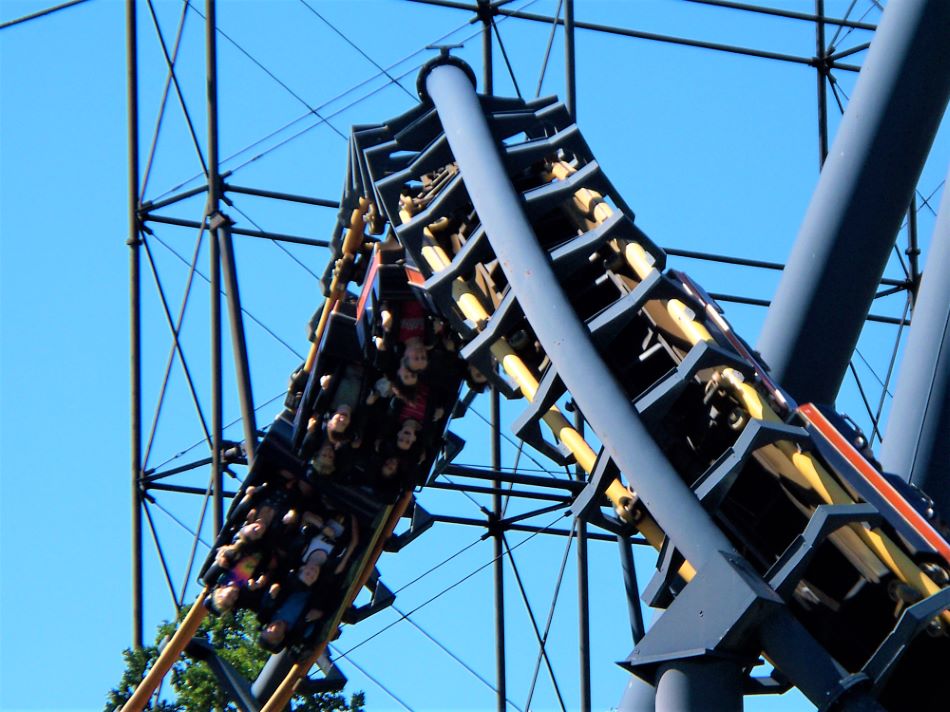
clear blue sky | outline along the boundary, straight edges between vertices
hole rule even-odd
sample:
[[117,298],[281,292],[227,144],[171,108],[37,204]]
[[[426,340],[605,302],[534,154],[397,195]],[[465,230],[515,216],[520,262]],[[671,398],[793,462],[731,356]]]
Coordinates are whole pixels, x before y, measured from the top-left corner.
[[[130,643],[127,169],[124,3],[94,0],[52,16],[0,31],[0,385],[0,710],[99,709],[121,670],[121,650]],[[808,67],[581,32],[577,33],[578,121],[602,166],[637,213],[638,224],[661,245],[784,261],[817,178],[815,76]],[[411,106],[406,92],[377,79],[324,107],[331,100],[378,71],[298,0],[244,1],[219,6],[219,28],[283,82],[281,86],[224,37],[219,37],[222,156],[228,156],[317,107],[343,135],[351,124],[385,120]],[[245,307],[290,347],[252,323],[247,324],[255,398],[261,404],[280,393],[305,348],[304,325],[319,299],[310,271],[321,273],[327,257],[319,250],[289,245],[290,255],[250,237],[236,242]],[[493,709],[493,693],[404,621],[362,645],[341,663],[354,689],[366,690],[371,711],[402,708],[355,666],[359,665],[413,709]],[[815,50],[811,25],[665,0],[577,2],[577,18],[806,56]],[[387,67],[461,26],[447,41],[460,42],[474,32],[463,13],[402,2],[314,1],[310,3],[375,61]],[[306,119],[226,164],[236,184],[336,199],[345,170],[345,141],[324,124],[245,166],[247,160],[314,122]],[[604,711],[618,702],[627,675],[613,664],[631,651],[615,547],[591,544],[593,708]],[[490,569],[485,569],[412,615],[412,620],[490,681],[494,676]],[[154,200],[202,171],[175,95],[171,95],[145,197]],[[229,213],[240,225],[325,239],[333,225],[334,211],[237,197]],[[390,588],[399,588],[478,538],[477,529],[441,526],[380,567]],[[202,440],[199,425],[177,364],[148,463],[154,468]],[[147,435],[169,349],[168,332],[147,263],[143,260],[144,410]],[[570,710],[577,702],[574,558],[570,559],[550,637],[551,658]],[[187,563],[192,537],[169,516],[194,529],[201,498],[158,493],[153,518],[177,585]],[[139,5],[141,134],[144,167],[166,74],[146,4]],[[537,650],[509,567],[507,574],[510,697],[523,708]],[[565,541],[538,537],[517,548],[515,557],[543,626]],[[203,25],[189,9],[178,62],[180,84],[202,147],[205,143]],[[150,246],[173,314],[179,307],[188,270],[172,250],[188,259],[195,248],[195,232],[157,225]],[[545,25],[504,21],[499,26],[522,92],[534,94],[549,30]],[[491,560],[491,544],[482,542],[400,594],[396,606],[409,612]],[[773,274],[672,259],[710,290],[768,299],[777,283]],[[198,278],[182,331],[186,354],[207,414],[207,285]],[[146,526],[146,635],[171,614],[171,600]],[[877,402],[880,391],[869,368],[884,376],[894,335],[891,327],[868,328],[857,367]],[[944,126],[919,186],[927,196],[940,186],[950,155],[950,137]],[[459,460],[484,463],[488,431],[475,414],[456,428],[470,443]],[[421,501],[432,511],[478,517],[477,506],[456,493],[425,492]],[[345,633],[338,648],[347,652],[396,619],[392,610]],[[726,314],[753,343],[764,313],[756,308],[730,306]],[[562,38],[558,32],[542,92],[563,93]],[[183,5],[174,0],[155,3],[163,32],[171,43]],[[750,703],[749,710],[808,710],[800,695]],[[0,23],[53,3],[3,0]],[[863,407],[848,383],[838,404],[866,426]],[[411,93],[423,53],[393,68]],[[533,708],[556,709],[552,688],[542,671]],[[201,198],[164,210],[164,214],[198,220]],[[496,93],[514,93],[503,62],[496,52]],[[553,15],[555,0],[517,1],[512,6]],[[925,255],[934,216],[922,208],[920,226]],[[238,417],[234,389],[227,385],[225,421]],[[480,39],[460,51],[479,71]],[[902,303],[893,297],[874,310],[899,316]],[[810,12],[813,2],[776,0],[771,4]],[[206,469],[174,481],[204,487]],[[827,14],[842,16],[849,2],[827,0]],[[842,49],[868,39],[856,31],[837,41]],[[839,72],[840,87],[849,96],[856,77]],[[642,556],[637,563],[644,582],[653,562]],[[513,467],[516,449],[506,444],[503,464]],[[259,412],[261,425],[277,411],[274,403]],[[200,445],[174,461],[204,456]],[[872,7],[870,0],[858,0],[857,16]],[[487,416],[488,402],[476,402],[475,411]],[[198,268],[208,265],[203,245]]]

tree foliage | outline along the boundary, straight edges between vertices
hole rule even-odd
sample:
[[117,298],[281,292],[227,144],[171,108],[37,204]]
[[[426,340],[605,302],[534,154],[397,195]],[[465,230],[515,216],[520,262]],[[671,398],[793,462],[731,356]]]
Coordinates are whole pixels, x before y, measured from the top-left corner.
[[[233,615],[206,618],[196,634],[205,637],[214,648],[220,658],[234,667],[246,679],[253,681],[270,655],[256,645],[257,627],[254,615],[248,611],[240,611]],[[229,700],[209,667],[203,662],[184,656],[174,665],[168,677],[177,699],[173,702],[163,699],[153,702],[149,709],[159,712],[206,712],[210,710],[233,711],[238,709]],[[174,634],[175,624],[166,622],[158,627],[155,645],[144,646],[139,650],[127,649],[123,652],[126,668],[118,685],[109,691],[104,710],[108,712],[118,709],[129,699],[147,671],[158,657],[160,641]],[[358,691],[347,700],[342,694],[325,693],[320,695],[294,696],[290,708],[296,712],[363,712],[364,694]],[[179,616],[179,620],[188,613],[185,608]]]

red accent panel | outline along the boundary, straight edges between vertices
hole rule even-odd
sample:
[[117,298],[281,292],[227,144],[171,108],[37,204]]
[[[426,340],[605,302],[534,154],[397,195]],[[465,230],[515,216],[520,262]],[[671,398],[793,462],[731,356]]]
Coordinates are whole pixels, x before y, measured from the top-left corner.
[[418,285],[424,285],[425,279],[419,270],[413,267],[406,266],[405,270],[410,283]]
[[816,407],[809,403],[801,405],[797,411],[827,439],[835,448],[901,515],[924,539],[950,563],[950,546],[922,515],[907,502],[900,494],[841,434],[824,416]]
[[374,251],[369,268],[365,277],[362,289],[357,305],[357,312],[356,317],[358,321],[361,318],[370,294],[372,291],[376,276],[377,271],[381,261],[380,255],[378,251]]

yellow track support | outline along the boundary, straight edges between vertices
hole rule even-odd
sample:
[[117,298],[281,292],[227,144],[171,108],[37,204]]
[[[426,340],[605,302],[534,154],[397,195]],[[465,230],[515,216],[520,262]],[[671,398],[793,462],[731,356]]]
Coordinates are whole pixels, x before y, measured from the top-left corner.
[[139,684],[132,695],[122,707],[121,712],[141,712],[146,706],[157,687],[192,639],[204,619],[208,615],[208,611],[204,604],[210,590],[206,587],[198,596],[188,613],[179,625],[174,635],[168,642],[147,674]]
[[364,198],[359,198],[359,207],[352,211],[347,233],[342,246],[342,256],[338,261],[334,276],[325,301],[319,322],[315,330],[314,339],[307,357],[304,368],[309,373],[312,369],[317,356],[319,344],[331,312],[345,292],[346,282],[340,277],[354,260],[365,239],[365,229],[366,225],[364,215],[373,206]]
[[[697,340],[712,341],[712,337],[704,325],[696,320],[693,312],[679,300],[674,299],[665,301],[660,300],[649,300],[643,308],[657,325],[672,336],[675,336],[694,344]],[[600,193],[586,188],[581,188],[575,192],[570,206],[586,219],[590,220],[599,225],[613,215],[613,210],[605,201]],[[655,258],[638,243],[632,240],[615,239],[611,242],[612,248],[622,255],[640,281],[644,279],[655,270]],[[554,163],[549,176],[552,180],[563,180],[575,173],[577,169],[562,161]]]
[[[556,406],[552,406],[541,418],[554,434],[573,454],[578,464],[589,474],[593,471],[597,456],[585,439],[569,422]],[[662,547],[666,535],[649,515],[643,512],[635,522],[629,506],[635,495],[616,477],[608,487],[605,493],[619,515],[626,521],[635,524],[650,544],[658,550]],[[492,354],[504,370],[515,382],[524,397],[530,402],[535,398],[539,385],[537,377],[502,337],[493,343],[490,348]],[[453,297],[466,318],[474,323],[483,325],[490,317],[474,289],[458,277],[453,285]],[[436,244],[427,227],[423,232],[433,243],[422,248],[422,254],[432,269],[437,272],[447,268],[452,262],[443,249]],[[688,562],[684,562],[678,573],[688,582],[695,574],[695,568]],[[412,218],[410,213],[403,209],[401,216],[405,222]]]

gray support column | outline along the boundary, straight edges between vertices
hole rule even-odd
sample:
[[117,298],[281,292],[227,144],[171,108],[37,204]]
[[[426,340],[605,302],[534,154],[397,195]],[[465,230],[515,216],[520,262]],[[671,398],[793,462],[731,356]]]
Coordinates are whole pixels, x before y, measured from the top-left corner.
[[[507,708],[507,675],[505,625],[504,567],[503,532],[497,526],[493,534],[493,593],[494,609],[496,680],[496,705],[498,712],[504,712]],[[483,25],[482,36],[483,62],[483,93],[488,96],[493,96],[493,59],[492,12],[490,0],[479,0],[479,14]],[[493,473],[499,475],[501,468],[501,431],[500,394],[493,388],[490,395],[491,447],[490,455]],[[497,477],[491,482],[495,491],[492,498],[492,509],[493,525],[502,519],[501,482]]]
[[[639,588],[629,536],[618,534],[617,539],[619,547],[622,574],[626,593],[632,640],[635,646],[644,637],[645,629],[642,610],[639,600]],[[618,712],[656,712],[656,687],[634,675],[630,679],[618,706]]]
[[817,87],[819,170],[823,164],[828,153],[827,97],[827,86],[829,67],[826,51],[825,41],[824,0],[815,0],[816,6],[816,65]]
[[[579,666],[580,712],[591,712],[590,627],[588,543],[587,522],[581,518],[576,518],[575,525],[577,536],[578,615]],[[585,421],[580,411],[575,409],[574,420],[575,429],[584,436]],[[586,481],[586,472],[577,464],[574,469],[574,475],[580,481]]]
[[565,43],[565,104],[572,118],[576,122],[576,77],[575,44],[574,0],[565,0],[564,15]]
[[289,651],[285,650],[280,653],[270,656],[256,679],[251,686],[251,693],[259,703],[264,704],[272,696],[293,666],[295,662]]
[[[497,524],[503,517],[501,495],[502,481],[494,478],[493,485],[492,507],[494,596],[496,658],[496,672],[497,706],[498,712],[505,712],[507,705],[505,618],[503,529]],[[490,416],[491,424],[491,463],[493,472],[497,474],[501,468],[501,437],[500,393],[492,387]]]
[[491,12],[492,12],[490,0],[479,0],[479,14],[483,23],[482,38],[483,62],[483,93],[489,96],[493,96],[493,43],[491,23],[492,17]]
[[618,534],[617,539],[619,549],[622,573],[627,600],[632,640],[635,646],[643,638],[645,631],[642,609],[639,600],[639,589],[633,556],[629,536]]
[[[718,712],[742,712],[743,707],[742,684],[742,669],[732,662],[704,660],[694,661],[683,660],[660,667],[657,678],[655,706],[656,712],[688,712],[714,709]],[[711,700],[715,700],[715,707],[711,706]]]
[[127,242],[130,248],[130,395],[131,517],[132,540],[131,545],[132,633],[132,648],[141,648],[143,640],[142,513],[142,494],[141,361],[140,246],[139,223],[139,185],[137,51],[137,29],[135,0],[126,0],[126,13],[129,175],[129,234]]
[[655,712],[656,706],[656,688],[650,684],[636,676],[631,676],[625,689],[617,708],[618,712]]
[[852,98],[823,169],[757,344],[774,375],[799,401],[834,402],[902,220],[950,94],[950,4],[944,0],[894,0],[886,8]]
[[950,187],[945,187],[917,300],[880,457],[885,470],[898,474],[921,488],[934,499],[936,512],[946,521],[950,521],[950,277]]
[[697,571],[719,551],[733,552],[731,545],[655,443],[591,341],[589,329],[577,318],[554,273],[546,252],[538,244],[519,197],[510,181],[472,85],[464,70],[450,64],[436,65],[426,79],[426,87],[434,103],[475,208],[520,305],[569,391],[619,469],[628,476],[648,511]]
[[[213,529],[215,538],[222,528],[224,520],[222,464],[222,443],[223,419],[221,321],[221,274],[220,243],[213,233],[210,240],[210,300],[211,306],[210,325],[211,347],[212,455],[213,503]],[[205,219],[214,221],[219,218],[220,188],[218,141],[216,41],[216,0],[206,0],[206,57],[208,120],[208,176],[209,192]]]

